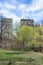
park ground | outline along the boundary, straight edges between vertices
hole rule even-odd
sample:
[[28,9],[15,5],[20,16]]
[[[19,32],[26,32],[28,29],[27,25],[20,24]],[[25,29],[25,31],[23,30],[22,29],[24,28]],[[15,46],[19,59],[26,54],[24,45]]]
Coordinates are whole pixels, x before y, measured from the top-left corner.
[[43,53],[31,51],[10,51],[4,50],[0,50],[0,65],[43,65]]

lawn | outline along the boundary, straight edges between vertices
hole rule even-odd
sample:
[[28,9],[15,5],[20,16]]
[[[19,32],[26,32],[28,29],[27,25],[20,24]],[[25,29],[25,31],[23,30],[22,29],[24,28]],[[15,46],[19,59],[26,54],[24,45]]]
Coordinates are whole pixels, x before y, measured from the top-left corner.
[[[0,65],[43,65],[43,53],[30,51],[12,51],[0,50]],[[11,63],[11,64],[8,63],[12,62]]]

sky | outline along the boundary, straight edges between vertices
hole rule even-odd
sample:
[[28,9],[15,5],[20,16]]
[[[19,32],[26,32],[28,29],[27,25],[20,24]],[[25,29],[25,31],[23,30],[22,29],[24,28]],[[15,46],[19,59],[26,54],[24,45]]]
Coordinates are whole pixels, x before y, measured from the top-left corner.
[[21,19],[26,19],[24,18],[29,19],[33,19],[36,23],[42,21],[43,19],[43,0],[0,0],[0,13],[2,13],[4,17],[11,18],[13,19],[13,23],[21,21],[19,20]]

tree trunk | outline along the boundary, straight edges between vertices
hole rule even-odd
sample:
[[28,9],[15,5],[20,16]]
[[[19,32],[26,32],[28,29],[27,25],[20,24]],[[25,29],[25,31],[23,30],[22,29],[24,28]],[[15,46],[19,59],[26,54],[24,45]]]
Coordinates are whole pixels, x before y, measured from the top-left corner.
[[23,42],[23,51],[24,49],[24,40]]

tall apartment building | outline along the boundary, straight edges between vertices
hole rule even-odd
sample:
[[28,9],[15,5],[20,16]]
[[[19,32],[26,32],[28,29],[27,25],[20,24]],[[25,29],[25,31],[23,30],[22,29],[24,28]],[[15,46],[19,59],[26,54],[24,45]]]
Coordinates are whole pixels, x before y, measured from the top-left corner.
[[6,45],[6,46],[10,44],[8,44],[9,42],[7,41],[13,38],[13,33],[12,35],[13,31],[12,33],[13,30],[12,29],[13,25],[12,27],[13,21],[11,18],[7,18],[1,17],[0,20],[0,45],[1,47]]
[[[10,37],[11,39],[10,35],[11,37],[10,33],[11,35],[10,31],[12,27],[12,24],[13,20],[9,18],[1,18],[0,21],[0,36],[3,38],[4,37],[9,38]],[[1,36],[1,35],[2,35],[3,36]]]
[[43,20],[41,23],[42,27],[43,25]]
[[21,26],[25,25],[30,26],[34,26],[34,20],[28,19],[21,19],[20,23],[21,21]]
[[1,24],[2,22],[1,21],[3,17],[3,16],[4,15],[0,14],[0,40],[1,38]]

